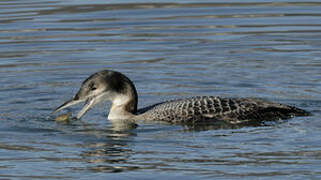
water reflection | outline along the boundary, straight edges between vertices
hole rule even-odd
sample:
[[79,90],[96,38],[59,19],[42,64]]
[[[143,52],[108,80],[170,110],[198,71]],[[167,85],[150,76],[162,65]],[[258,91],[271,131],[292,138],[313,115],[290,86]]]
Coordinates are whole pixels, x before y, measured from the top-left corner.
[[118,172],[134,170],[139,167],[133,166],[128,166],[128,159],[131,159],[131,155],[134,153],[131,148],[129,144],[131,144],[134,137],[138,135],[132,130],[138,126],[135,124],[125,124],[112,124],[106,129],[101,129],[99,130],[91,125],[87,126],[83,122],[83,129],[77,132],[84,134],[93,135],[93,134],[101,139],[98,143],[89,143],[84,146],[85,150],[78,155],[89,165],[87,167],[77,168],[73,166],[72,170],[82,171],[103,172]]
[[[71,144],[58,142],[54,144],[50,143],[48,145],[56,147],[60,149],[56,157],[46,156],[40,158],[52,162],[68,163],[70,164],[67,168],[75,172],[79,171],[84,172],[88,171],[93,172],[119,172],[133,170],[137,169],[138,167],[128,165],[128,161],[134,152],[131,147],[134,139],[137,135],[133,128],[121,129],[117,128],[116,131],[112,125],[104,125],[92,123],[88,123],[79,120],[77,121],[71,121],[62,124],[57,122],[58,128],[64,135],[59,138],[71,139]],[[70,151],[70,149],[76,149],[76,151]],[[63,154],[63,156],[59,156],[59,152]],[[73,143],[73,141],[78,142],[80,143]],[[42,142],[39,144],[47,144]],[[54,122],[53,117],[51,122]],[[84,164],[80,166],[79,164]]]
[[216,122],[218,123],[204,124],[201,123],[197,124],[192,124],[182,125],[184,129],[184,131],[205,131],[212,130],[229,129],[237,129],[245,127],[262,127],[267,125],[263,122],[248,122],[236,124],[225,122]]

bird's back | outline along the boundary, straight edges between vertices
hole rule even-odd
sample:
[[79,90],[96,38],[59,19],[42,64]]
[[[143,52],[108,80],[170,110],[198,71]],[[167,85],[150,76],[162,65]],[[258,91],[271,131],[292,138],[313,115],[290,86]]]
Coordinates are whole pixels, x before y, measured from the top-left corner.
[[271,120],[284,119],[296,116],[305,116],[310,114],[308,112],[292,106],[269,102],[261,99],[251,98],[225,98],[210,96],[202,96],[200,97],[194,97],[183,99],[179,99],[156,104],[139,110],[138,113],[141,118],[145,120],[156,121],[165,121],[173,123],[187,123],[208,122],[223,121],[231,123],[240,123],[248,121],[256,121]]

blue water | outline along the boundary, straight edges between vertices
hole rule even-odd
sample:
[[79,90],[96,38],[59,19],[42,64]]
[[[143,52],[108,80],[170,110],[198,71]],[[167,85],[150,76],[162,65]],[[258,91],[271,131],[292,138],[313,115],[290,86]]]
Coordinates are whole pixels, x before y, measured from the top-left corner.
[[[164,1],[158,0],[145,2],[124,0],[110,1],[60,1],[39,0],[25,1],[0,1],[0,179],[178,179],[321,179],[321,110],[321,1],[246,1],[234,0],[229,2],[204,0],[198,1],[188,0]],[[50,114],[52,110],[76,93],[82,81],[91,74],[103,69],[119,70],[133,80],[139,93],[139,107],[174,98],[198,95],[217,95],[227,97],[257,97],[297,106],[313,113],[310,117],[298,117],[257,127],[213,127],[206,129],[164,124],[139,124],[138,128],[124,131],[115,130],[106,118],[109,105],[103,104],[89,111],[81,120],[65,124],[57,123]],[[72,110],[76,113],[82,106],[78,106]]]

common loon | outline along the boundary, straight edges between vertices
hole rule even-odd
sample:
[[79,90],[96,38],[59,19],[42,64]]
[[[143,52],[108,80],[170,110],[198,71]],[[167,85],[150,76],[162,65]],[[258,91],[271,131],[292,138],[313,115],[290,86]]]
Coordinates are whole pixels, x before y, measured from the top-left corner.
[[120,72],[109,70],[103,70],[93,74],[84,81],[76,95],[71,99],[67,101],[53,111],[55,113],[68,107],[85,101],[85,105],[79,112],[75,118],[79,119],[91,108],[100,102],[111,101],[111,106],[108,118],[110,121],[125,120],[164,121],[172,123],[194,123],[201,122],[203,123],[220,121],[234,123],[240,123],[248,121],[255,121],[272,120],[285,119],[297,116],[306,116],[310,114],[309,112],[292,106],[270,102],[265,100],[254,98],[226,98],[211,96],[203,96],[180,99],[163,102],[137,110],[137,106],[138,100],[136,88],[131,80]]

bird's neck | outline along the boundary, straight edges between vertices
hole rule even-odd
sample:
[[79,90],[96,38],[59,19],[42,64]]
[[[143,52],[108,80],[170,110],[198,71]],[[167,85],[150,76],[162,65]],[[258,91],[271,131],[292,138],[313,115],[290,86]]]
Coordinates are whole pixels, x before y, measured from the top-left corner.
[[109,120],[129,119],[133,118],[135,115],[137,111],[137,96],[136,94],[132,94],[128,93],[130,94],[121,94],[114,96],[114,97],[111,102],[112,102],[110,110],[108,117]]
[[129,79],[125,76],[122,76],[118,78],[122,79],[120,80],[118,79],[113,83],[115,87],[113,88],[115,89],[114,93],[110,96],[111,98],[110,100],[112,103],[108,117],[109,120],[124,119],[129,119],[133,117],[134,117],[137,112],[138,95],[135,87],[131,80]]

